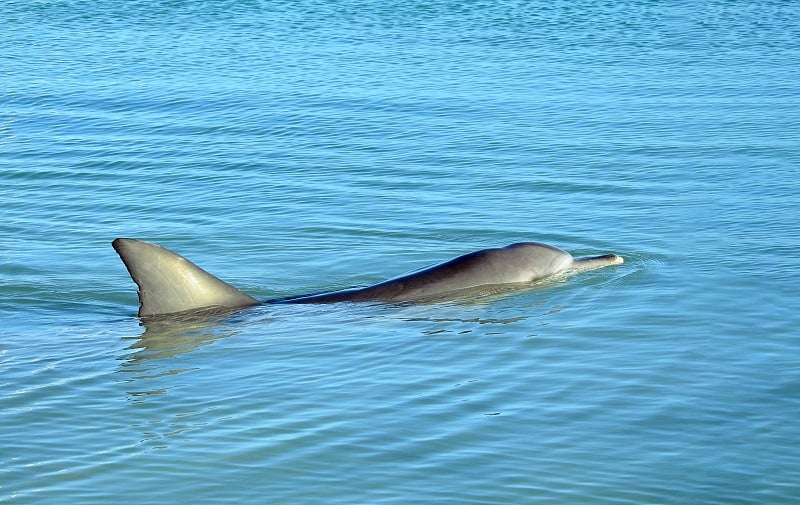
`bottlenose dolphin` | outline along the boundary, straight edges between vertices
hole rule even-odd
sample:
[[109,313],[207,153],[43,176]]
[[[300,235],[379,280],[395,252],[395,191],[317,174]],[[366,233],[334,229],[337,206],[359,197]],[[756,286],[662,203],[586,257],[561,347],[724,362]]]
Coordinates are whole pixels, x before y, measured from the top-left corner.
[[614,254],[577,258],[554,246],[532,242],[518,243],[500,248],[485,249],[460,256],[445,262],[370,286],[326,293],[298,296],[262,302],[246,294],[202,269],[180,255],[155,244],[128,238],[118,238],[111,243],[137,285],[140,304],[138,317],[146,317],[212,308],[239,308],[265,303],[325,303],[349,301],[420,302],[453,298],[500,287],[521,288],[533,282],[561,273],[571,273],[623,263],[623,258]]

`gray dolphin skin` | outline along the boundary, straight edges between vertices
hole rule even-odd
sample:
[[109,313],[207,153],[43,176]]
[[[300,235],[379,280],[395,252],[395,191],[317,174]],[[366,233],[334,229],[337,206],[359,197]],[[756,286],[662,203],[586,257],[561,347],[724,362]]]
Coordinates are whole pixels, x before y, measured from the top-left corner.
[[577,258],[554,246],[532,242],[518,243],[500,248],[485,249],[460,256],[445,262],[370,286],[326,293],[299,296],[262,302],[246,294],[202,269],[183,257],[163,247],[136,239],[118,238],[111,243],[121,258],[138,288],[140,306],[138,314],[141,318],[213,308],[235,309],[265,303],[318,303],[375,301],[380,302],[421,302],[451,299],[478,293],[524,288],[534,282],[562,273],[569,274],[623,263],[623,258],[614,254]]

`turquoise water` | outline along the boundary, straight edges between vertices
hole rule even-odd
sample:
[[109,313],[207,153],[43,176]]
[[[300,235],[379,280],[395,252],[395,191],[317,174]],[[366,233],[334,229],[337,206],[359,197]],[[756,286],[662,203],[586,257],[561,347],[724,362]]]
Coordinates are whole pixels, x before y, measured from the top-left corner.
[[[800,206],[800,22],[794,2],[408,2],[12,1],[3,2],[0,32],[0,502],[15,503],[511,503],[675,504],[796,503],[800,492],[800,369],[797,210]],[[109,244],[117,236],[137,237],[167,246],[256,297],[265,299],[369,284],[474,250],[528,240],[547,242],[579,255],[614,252],[627,258],[625,265],[591,272],[524,293],[418,306],[359,304],[257,307],[213,320],[142,326],[136,316],[136,288]]]

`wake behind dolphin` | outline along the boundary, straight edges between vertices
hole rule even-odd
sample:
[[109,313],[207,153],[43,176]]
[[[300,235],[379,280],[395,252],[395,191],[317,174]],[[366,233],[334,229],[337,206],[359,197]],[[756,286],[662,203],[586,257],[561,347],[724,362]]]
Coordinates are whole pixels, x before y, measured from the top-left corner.
[[262,302],[246,294],[202,269],[180,255],[155,244],[128,238],[118,238],[111,243],[137,285],[140,304],[139,318],[219,307],[232,309],[267,303],[326,303],[347,301],[414,302],[449,299],[499,288],[523,288],[536,281],[562,273],[571,273],[624,263],[623,258],[614,254],[577,258],[554,246],[532,242],[518,243],[500,248],[485,249],[460,256],[440,264],[370,286],[326,293],[299,296]]

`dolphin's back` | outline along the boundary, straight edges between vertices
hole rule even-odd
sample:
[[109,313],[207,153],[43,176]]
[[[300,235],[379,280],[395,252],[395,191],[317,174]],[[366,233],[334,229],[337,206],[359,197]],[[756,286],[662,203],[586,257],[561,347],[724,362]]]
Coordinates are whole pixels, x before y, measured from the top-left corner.
[[501,248],[486,249],[466,254],[436,265],[379,283],[369,287],[301,297],[283,300],[292,303],[313,303],[343,301],[413,301],[431,299],[447,294],[487,286],[524,283],[544,278],[569,268],[573,261],[572,256],[560,249],[544,244],[528,242],[514,244]]

